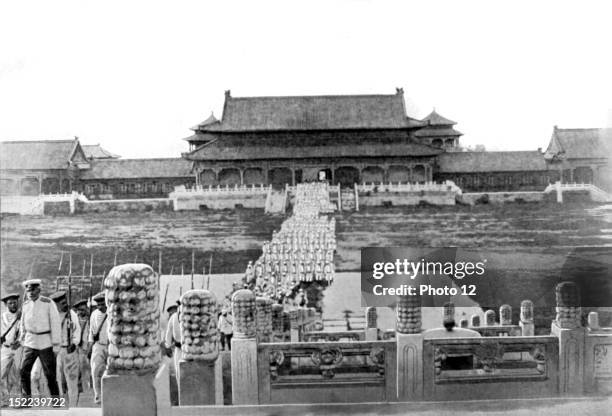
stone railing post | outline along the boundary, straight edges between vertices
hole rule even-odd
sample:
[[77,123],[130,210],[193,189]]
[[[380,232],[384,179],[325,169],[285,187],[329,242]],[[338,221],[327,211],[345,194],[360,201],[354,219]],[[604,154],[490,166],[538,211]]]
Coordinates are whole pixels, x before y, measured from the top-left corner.
[[[116,266],[110,271],[104,282],[109,313],[109,340],[107,369],[102,378],[102,416],[116,416],[129,415],[134,416],[165,415],[170,413],[170,389],[168,364],[161,364],[159,317],[159,279],[151,267],[144,264],[126,264]],[[143,336],[132,337],[131,332],[126,333],[124,328],[133,327],[136,323],[144,329]],[[111,311],[128,310],[132,311],[128,316]],[[131,358],[124,358],[124,353],[131,352]]]
[[271,309],[272,329],[272,340],[277,341],[282,339],[284,330],[283,319],[283,305],[279,304],[273,304]]
[[423,396],[423,337],[421,333],[422,328],[421,313],[421,301],[420,296],[403,296],[398,298],[396,309],[396,340],[397,362],[397,396],[399,400],[420,400]]
[[559,390],[561,394],[582,394],[584,385],[585,338],[585,331],[581,323],[581,315],[580,298],[577,286],[572,282],[564,282],[556,285],[556,317],[551,326],[551,334],[559,338]]
[[257,364],[256,314],[256,297],[249,289],[243,289],[235,292],[232,297],[233,333],[231,344],[232,394],[232,402],[239,405],[258,404],[259,400],[259,382]]
[[484,315],[485,321],[485,326],[494,326],[496,325],[495,316],[495,311],[491,310],[487,310]]
[[272,322],[272,303],[271,299],[264,297],[256,297],[256,324],[257,342],[272,342],[273,325]]
[[300,338],[299,317],[299,311],[297,308],[289,311],[290,327],[290,342],[300,342]]
[[529,300],[524,300],[521,302],[520,313],[520,320],[519,324],[521,328],[521,332],[522,336],[534,336],[535,334],[534,318],[533,303]]
[[510,305],[506,304],[500,306],[499,312],[500,320],[500,325],[505,325],[503,326],[512,325],[512,309]]
[[219,335],[217,327],[217,300],[213,293],[206,290],[190,290],[182,295],[180,300],[179,319],[181,328],[181,346],[182,358],[179,362],[178,386],[179,390],[179,406],[223,404],[222,360],[218,360],[219,352]]
[[377,316],[377,311],[376,307],[368,307],[365,314],[366,318],[365,341],[375,341],[378,339]]
[[598,330],[600,329],[598,312],[594,311],[593,311],[589,313],[588,318],[588,328],[591,330]]

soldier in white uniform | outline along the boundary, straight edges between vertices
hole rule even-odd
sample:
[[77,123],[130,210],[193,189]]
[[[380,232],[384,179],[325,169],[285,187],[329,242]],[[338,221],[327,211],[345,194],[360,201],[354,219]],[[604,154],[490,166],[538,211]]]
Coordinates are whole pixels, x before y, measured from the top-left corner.
[[20,295],[17,293],[11,293],[6,295],[1,299],[7,307],[7,311],[2,314],[1,321],[1,335],[0,372],[1,376],[0,381],[2,400],[2,405],[5,405],[7,397],[19,381],[15,376],[15,370],[18,363],[14,362],[21,354],[18,332],[19,328],[19,321],[21,317],[21,313],[19,310],[19,301]]
[[79,393],[92,388],[92,384],[90,364],[88,354],[89,317],[90,319],[88,301],[85,299],[74,304],[74,308],[76,311],[79,318],[79,324],[81,327],[81,336],[78,348],[77,350],[79,358]]
[[90,320],[88,339],[88,343],[91,354],[91,359],[90,363],[92,376],[93,380],[94,398],[95,403],[100,403],[101,399],[101,379],[106,369],[106,365],[108,356],[108,328],[107,309],[105,301],[105,295],[103,292],[94,296],[93,301],[97,304],[97,309],[92,312]]
[[165,344],[166,348],[173,348],[173,352],[174,366],[175,374],[178,381],[179,373],[179,362],[182,357],[181,344],[181,335],[179,319],[179,312],[177,311],[171,315],[169,319],[165,337]]
[[23,305],[22,312],[22,318],[20,322],[20,341],[23,346],[23,359],[20,372],[22,395],[26,397],[31,397],[31,383],[30,379],[32,367],[36,359],[40,358],[43,371],[47,379],[50,395],[56,397],[60,396],[56,376],[56,353],[59,352],[61,340],[61,323],[58,310],[54,302],[49,298],[40,296],[41,288],[41,279],[31,279],[24,282],[27,298]]
[[66,381],[68,399],[70,407],[76,407],[79,395],[78,390],[79,364],[79,358],[77,350],[81,337],[81,328],[79,322],[78,316],[75,311],[69,308],[66,292],[60,291],[53,293],[50,297],[56,303],[60,317],[61,325],[61,340],[60,349],[56,357],[57,363],[57,372],[58,384],[62,397],[66,394],[63,387],[62,379]]

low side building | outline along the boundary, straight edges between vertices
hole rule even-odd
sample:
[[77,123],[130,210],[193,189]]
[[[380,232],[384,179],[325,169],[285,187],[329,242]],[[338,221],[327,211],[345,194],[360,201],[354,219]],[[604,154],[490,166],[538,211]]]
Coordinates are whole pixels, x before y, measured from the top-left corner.
[[542,191],[549,183],[553,183],[559,179],[559,173],[548,166],[541,151],[488,151],[484,152],[451,152],[442,154],[437,158],[438,163],[436,173],[434,177],[436,181],[451,180],[465,192],[528,191]]
[[83,193],[90,199],[122,199],[145,198],[164,198],[178,186],[183,185],[189,187],[195,185],[195,179],[191,169],[192,163],[181,158],[153,158],[149,159],[102,159],[92,160],[90,169],[82,172],[78,185],[77,190]]
[[564,183],[592,183],[607,191],[612,193],[612,128],[596,128],[562,129],[555,126],[549,145],[544,155],[551,168],[558,171]]
[[7,141],[0,143],[0,191],[2,195],[21,195],[32,196],[43,194],[72,192],[82,172],[90,168],[90,163],[77,138],[70,140]]

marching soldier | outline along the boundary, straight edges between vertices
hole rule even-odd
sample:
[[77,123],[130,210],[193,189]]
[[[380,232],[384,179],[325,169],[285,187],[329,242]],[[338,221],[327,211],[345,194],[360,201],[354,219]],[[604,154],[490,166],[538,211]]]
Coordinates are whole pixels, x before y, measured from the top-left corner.
[[93,381],[94,397],[94,402],[98,404],[101,400],[101,379],[106,369],[106,365],[108,354],[108,337],[107,330],[108,326],[107,315],[107,309],[105,301],[105,295],[103,292],[94,296],[93,299],[98,308],[92,312],[90,320],[88,339],[88,345],[91,352],[91,359],[90,364]]
[[86,389],[92,388],[92,384],[90,364],[88,354],[89,315],[88,300],[82,300],[74,304],[74,307],[77,313],[79,320],[79,324],[81,328],[81,335],[77,352],[79,357],[79,392],[82,392]]
[[179,362],[182,357],[181,344],[181,335],[179,319],[179,312],[177,311],[171,314],[169,319],[165,337],[165,344],[166,348],[173,348],[174,360],[174,366],[175,374],[178,380],[179,374]]
[[60,389],[60,394],[65,396],[62,379],[66,381],[67,391],[69,404],[72,408],[77,405],[78,399],[79,357],[77,349],[81,339],[81,330],[78,317],[75,311],[69,308],[66,291],[54,292],[50,297],[56,304],[59,312],[61,324],[61,340],[60,349],[56,357],[57,363],[57,369],[58,385]]
[[26,397],[31,397],[31,382],[30,378],[33,365],[37,358],[39,358],[45,375],[47,379],[50,395],[56,397],[60,395],[56,377],[56,358],[55,354],[59,352],[61,340],[61,323],[59,313],[55,304],[51,299],[41,296],[41,279],[30,279],[23,283],[26,292],[27,298],[22,307],[22,318],[20,322],[20,341],[23,346],[23,359],[20,372],[22,394]]
[[20,344],[18,335],[19,323],[21,316],[19,309],[19,301],[20,295],[16,293],[11,293],[6,295],[1,299],[7,307],[7,311],[2,314],[1,321],[1,343],[0,364],[1,368],[0,373],[1,377],[0,380],[2,399],[2,406],[6,405],[5,401],[12,390],[16,380],[13,379],[14,371],[17,365],[16,360],[17,354]]

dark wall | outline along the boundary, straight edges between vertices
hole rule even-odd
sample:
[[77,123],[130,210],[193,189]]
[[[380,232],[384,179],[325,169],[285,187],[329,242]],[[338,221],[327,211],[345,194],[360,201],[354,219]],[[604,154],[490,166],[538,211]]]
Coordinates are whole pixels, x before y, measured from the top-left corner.
[[146,178],[134,179],[80,180],[76,186],[77,191],[84,193],[88,199],[126,199],[149,198],[167,198],[170,192],[174,191],[175,186],[179,186],[183,185],[189,187],[195,185],[195,178],[192,176],[189,177],[169,178]]
[[465,192],[479,192],[488,191],[492,192],[517,191],[543,191],[549,183],[555,183],[559,178],[559,171],[524,171],[522,172],[476,172],[454,173],[439,173],[434,172],[434,181],[438,181],[451,180]]

